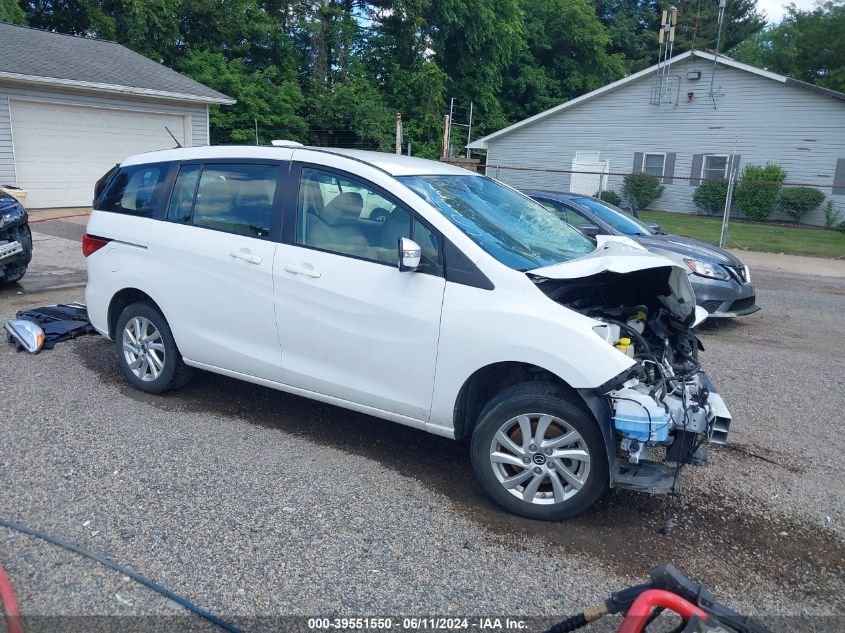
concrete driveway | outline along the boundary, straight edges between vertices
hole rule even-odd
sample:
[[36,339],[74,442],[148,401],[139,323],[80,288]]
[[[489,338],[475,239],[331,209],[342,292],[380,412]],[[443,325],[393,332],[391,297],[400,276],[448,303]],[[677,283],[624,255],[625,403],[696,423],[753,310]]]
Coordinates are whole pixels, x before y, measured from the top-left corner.
[[[748,253],[762,311],[737,321],[705,323],[703,360],[736,418],[729,445],[710,450],[711,468],[684,470],[685,490],[677,497],[656,497],[621,491],[609,493],[594,510],[571,522],[548,525],[508,515],[490,504],[472,480],[467,450],[457,443],[369,417],[199,371],[184,390],[156,398],[131,389],[119,376],[112,344],[98,336],[79,339],[32,357],[0,344],[0,397],[4,421],[0,441],[0,516],[62,536],[129,565],[193,601],[254,631],[293,625],[266,618],[288,615],[418,615],[563,616],[605,598],[612,591],[645,579],[652,566],[671,561],[739,610],[769,620],[777,630],[843,630],[845,626],[845,343],[840,319],[845,312],[845,265],[799,270],[775,256],[754,260]],[[35,624],[38,616],[165,614],[184,627],[204,627],[160,596],[86,559],[0,527],[0,558],[17,589],[21,610]],[[84,217],[32,224],[36,242],[32,268],[20,285],[0,291],[0,319],[26,307],[83,299],[84,264],[79,245]]]

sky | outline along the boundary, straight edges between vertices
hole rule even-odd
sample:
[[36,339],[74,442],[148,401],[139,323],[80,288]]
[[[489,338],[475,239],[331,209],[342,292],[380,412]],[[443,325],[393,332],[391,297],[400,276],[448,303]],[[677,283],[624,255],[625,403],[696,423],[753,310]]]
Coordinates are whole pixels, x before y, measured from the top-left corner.
[[[775,23],[780,22],[786,12],[783,6],[789,4],[789,0],[757,0],[758,8],[766,13],[769,23]],[[791,0],[799,10],[807,10],[813,8],[816,0]]]

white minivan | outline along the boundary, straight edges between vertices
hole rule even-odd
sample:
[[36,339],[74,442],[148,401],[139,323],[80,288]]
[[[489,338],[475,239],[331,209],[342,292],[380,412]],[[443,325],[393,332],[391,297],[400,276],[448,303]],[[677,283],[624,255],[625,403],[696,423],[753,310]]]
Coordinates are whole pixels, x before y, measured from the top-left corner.
[[443,163],[377,152],[303,147],[292,144],[272,147],[199,147],[153,152],[129,158],[97,182],[94,205],[82,246],[88,263],[87,305],[92,325],[115,343],[123,373],[138,388],[155,394],[184,385],[195,367],[355,410],[459,440],[469,440],[473,468],[483,489],[504,508],[525,517],[556,520],[570,517],[592,505],[609,486],[664,493],[676,489],[681,464],[697,462],[702,441],[726,442],[731,415],[700,367],[694,326],[702,319],[685,270],[623,238],[586,238],[538,203],[495,180]]

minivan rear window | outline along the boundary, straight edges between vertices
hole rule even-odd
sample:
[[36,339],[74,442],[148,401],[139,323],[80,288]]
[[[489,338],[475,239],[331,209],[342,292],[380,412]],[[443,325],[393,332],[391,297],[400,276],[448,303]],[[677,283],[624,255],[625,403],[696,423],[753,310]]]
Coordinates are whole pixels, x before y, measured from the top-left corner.
[[98,210],[144,217],[154,217],[166,172],[166,165],[157,165],[141,165],[121,168],[111,181],[99,201]]

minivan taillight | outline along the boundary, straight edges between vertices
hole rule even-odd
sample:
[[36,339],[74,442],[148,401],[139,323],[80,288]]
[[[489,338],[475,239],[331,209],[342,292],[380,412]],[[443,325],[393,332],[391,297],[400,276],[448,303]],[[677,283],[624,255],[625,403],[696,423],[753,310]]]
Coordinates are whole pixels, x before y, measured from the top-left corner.
[[90,235],[86,233],[83,235],[82,242],[82,251],[84,256],[87,257],[103,247],[111,241],[110,239]]

